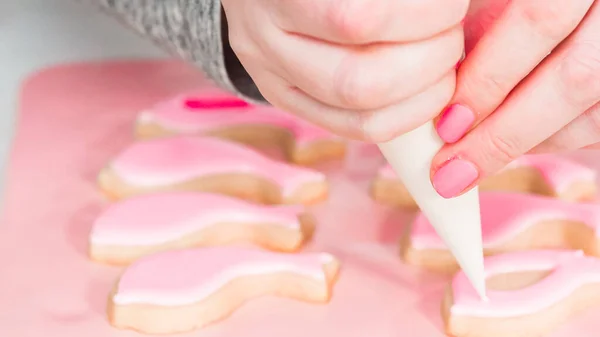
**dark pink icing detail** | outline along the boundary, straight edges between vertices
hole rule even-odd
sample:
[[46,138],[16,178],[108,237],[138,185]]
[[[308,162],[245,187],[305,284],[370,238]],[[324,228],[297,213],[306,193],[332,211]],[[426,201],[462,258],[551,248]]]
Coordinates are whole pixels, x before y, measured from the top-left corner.
[[193,98],[189,98],[184,101],[184,106],[190,110],[213,109],[243,108],[251,106],[250,104],[242,100],[236,99],[229,99]]

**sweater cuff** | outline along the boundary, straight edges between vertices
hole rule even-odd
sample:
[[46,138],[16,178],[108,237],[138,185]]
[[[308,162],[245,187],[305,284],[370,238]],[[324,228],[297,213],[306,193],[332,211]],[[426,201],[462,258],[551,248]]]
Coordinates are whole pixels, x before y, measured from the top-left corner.
[[221,9],[220,22],[221,29],[220,41],[221,41],[223,60],[222,59],[223,64],[224,74],[228,83],[226,85],[230,86],[245,98],[254,102],[263,104],[267,103],[266,101],[245,69],[232,49],[229,42],[228,26],[226,17],[224,11]]

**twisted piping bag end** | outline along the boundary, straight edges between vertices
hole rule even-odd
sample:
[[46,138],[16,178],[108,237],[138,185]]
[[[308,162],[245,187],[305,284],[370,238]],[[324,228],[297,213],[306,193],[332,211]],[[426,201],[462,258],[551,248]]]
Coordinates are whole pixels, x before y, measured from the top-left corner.
[[414,199],[417,204],[454,256],[466,276],[482,299],[486,299],[486,290],[484,268],[478,187],[458,197],[447,199],[440,196],[433,187],[430,178],[430,172],[431,162],[434,156],[444,144],[437,134],[432,121],[390,141],[378,144],[382,153]]

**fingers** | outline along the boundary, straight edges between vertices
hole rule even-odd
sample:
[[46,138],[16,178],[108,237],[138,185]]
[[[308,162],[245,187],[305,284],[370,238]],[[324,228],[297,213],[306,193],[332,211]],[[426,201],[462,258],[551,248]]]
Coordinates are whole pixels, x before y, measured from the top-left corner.
[[[264,0],[268,6],[274,9],[273,19],[282,30],[339,44],[369,44],[379,42],[403,42],[420,40],[433,36],[458,24],[464,18],[469,6],[469,0],[380,0],[376,1],[368,0]],[[432,10],[432,8],[443,8],[443,10]]]
[[453,29],[431,39],[411,44],[396,44],[392,43],[350,47],[314,40],[298,35],[292,35],[276,30],[269,31],[262,50],[272,57],[270,61],[281,67],[280,75],[310,96],[330,106],[349,109],[380,109],[417,94],[438,81],[455,67],[463,52],[463,38],[462,29],[458,26]]
[[543,142],[530,151],[530,153],[566,152],[585,148],[594,147],[600,142],[600,103],[596,105],[577,118],[548,139]]
[[445,197],[452,197],[463,193],[477,183],[480,179],[501,169],[517,157],[533,148],[561,129],[600,101],[600,20],[600,6],[594,5],[582,26],[553,54],[542,63],[508,98],[494,113],[458,142],[445,147],[434,159],[432,167],[432,182],[440,194]]
[[453,71],[449,73],[438,82],[420,94],[385,108],[374,110],[357,110],[353,111],[329,106],[316,100],[299,89],[294,87],[282,78],[271,72],[264,71],[259,67],[247,66],[248,71],[266,99],[276,106],[292,113],[313,123],[329,129],[337,134],[354,139],[372,142],[380,142],[389,140],[418,126],[433,118],[448,102],[451,98],[455,87],[455,75]]
[[[390,18],[390,28],[375,26],[382,33],[365,43],[344,44],[328,41],[320,37],[312,37],[304,31],[300,33],[283,30],[277,25],[281,23],[280,13],[265,5],[286,6],[289,2],[270,0],[222,0],[228,23],[230,45],[262,94],[272,104],[339,134],[357,139],[371,141],[385,141],[410,130],[435,117],[449,101],[453,94],[455,86],[455,65],[462,55],[464,41],[462,31],[459,24],[420,41],[407,43],[390,42],[368,42],[387,40],[386,34],[397,31]],[[342,3],[353,9],[362,0],[301,0],[313,4],[312,7],[300,7],[304,12],[292,16],[296,24],[306,16],[308,29],[323,23],[321,15],[335,3],[338,7]],[[420,8],[421,4],[443,0],[381,0],[370,4],[375,7],[364,13],[348,11],[360,19],[372,12],[402,9],[406,6]],[[448,0],[448,8],[467,0]],[[289,0],[290,4],[297,6],[305,4],[299,0]],[[383,22],[392,16],[381,16]],[[403,12],[396,20],[409,14]],[[336,29],[330,29],[330,34],[337,33]],[[380,9],[385,4],[387,10]]]
[[459,71],[457,89],[453,102],[460,104],[444,112],[437,125],[438,132],[441,138],[448,143],[456,142],[469,130],[483,120],[496,109],[519,82],[524,78],[564,39],[574,30],[590,8],[594,0],[529,0],[525,1],[512,1],[497,20],[482,37],[461,66]]

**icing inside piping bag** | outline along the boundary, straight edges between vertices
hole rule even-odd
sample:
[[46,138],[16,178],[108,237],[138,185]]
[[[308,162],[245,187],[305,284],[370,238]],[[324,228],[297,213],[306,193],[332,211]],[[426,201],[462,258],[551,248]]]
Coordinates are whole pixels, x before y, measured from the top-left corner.
[[432,159],[444,143],[437,135],[432,120],[416,129],[390,141],[378,144],[382,153],[424,214],[452,253],[465,274],[479,295],[485,300],[486,296],[481,227],[481,220],[479,202],[479,195],[477,187],[462,195],[451,199],[445,199],[438,194],[433,187],[430,178],[430,168]]

